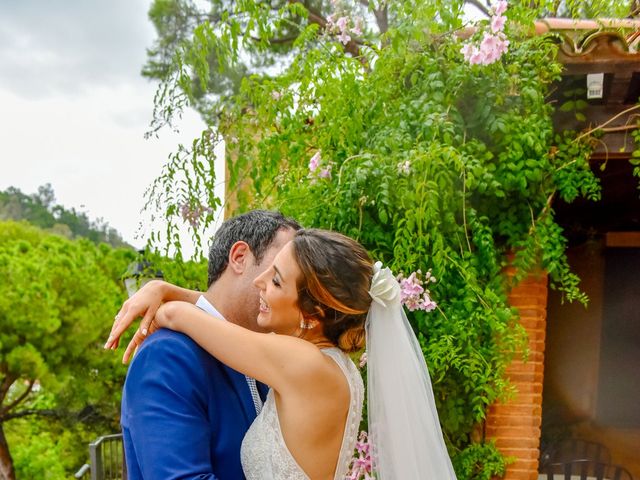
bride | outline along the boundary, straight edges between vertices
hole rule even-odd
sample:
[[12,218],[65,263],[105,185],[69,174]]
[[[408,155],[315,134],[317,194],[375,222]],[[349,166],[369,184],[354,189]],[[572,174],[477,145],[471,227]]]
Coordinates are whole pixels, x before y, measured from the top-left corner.
[[[368,361],[368,396],[369,436],[372,447],[373,470],[378,479],[456,480],[443,440],[424,357],[400,305],[398,284],[389,270],[373,264],[365,249],[352,239],[331,231],[308,229],[301,231],[277,254],[271,266],[253,282],[260,292],[259,326],[273,334],[258,333],[218,319],[185,302],[174,301],[162,304],[150,324],[141,325],[125,352],[125,362],[145,337],[144,333],[162,327],[185,333],[211,354],[232,368],[271,386],[265,405],[245,436],[241,450],[242,466],[247,479],[295,480],[300,479],[343,479],[347,474],[355,446],[362,412],[364,389],[359,372],[347,354],[361,350],[366,342]],[[112,348],[135,317],[122,310],[104,348]]]

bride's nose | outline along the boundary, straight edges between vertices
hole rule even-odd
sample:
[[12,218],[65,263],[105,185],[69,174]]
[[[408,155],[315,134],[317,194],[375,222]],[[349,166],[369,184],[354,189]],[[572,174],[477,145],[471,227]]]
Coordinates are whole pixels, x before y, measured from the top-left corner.
[[256,277],[253,282],[254,286],[255,286],[261,290],[264,289],[265,283],[264,277],[268,272],[267,270]]

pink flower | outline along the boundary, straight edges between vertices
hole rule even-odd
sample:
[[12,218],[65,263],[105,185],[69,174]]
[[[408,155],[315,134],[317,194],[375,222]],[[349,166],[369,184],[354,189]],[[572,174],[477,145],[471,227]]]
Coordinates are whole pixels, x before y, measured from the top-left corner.
[[493,10],[494,14],[499,16],[503,14],[507,9],[509,3],[505,0],[500,0],[498,1],[497,1],[493,8]]
[[484,57],[482,63],[486,65],[493,63],[501,57],[503,50],[502,40],[497,36],[486,34],[485,35],[480,45],[480,51]]
[[409,278],[400,280],[400,284],[401,292],[400,290],[401,303],[412,297],[420,296],[423,293],[424,289],[417,279],[415,277],[416,273],[414,271]]
[[491,51],[495,49],[499,46],[499,41],[500,39],[496,36],[485,33],[482,41],[480,45],[480,49],[485,53]]
[[329,14],[331,15],[327,16],[327,25],[328,27],[332,27],[334,24],[335,14]]
[[315,172],[317,169],[321,160],[321,152],[319,149],[311,158],[309,162],[308,167],[311,172]]
[[331,178],[331,174],[332,166],[330,163],[327,167],[321,169],[318,175],[319,177],[320,178],[329,179]]
[[271,92],[271,95],[274,100],[276,100],[276,101],[281,99],[283,95],[281,92],[275,90]]
[[485,56],[477,47],[473,47],[472,53],[471,54],[469,58],[469,63],[472,65],[476,65],[485,63],[484,62]]
[[357,36],[361,36],[362,34],[362,28],[363,20],[360,16],[355,20],[353,28],[351,30],[352,33]]
[[346,478],[349,480],[368,480],[373,479],[372,472],[373,464],[370,452],[370,445],[368,439],[367,432],[363,431],[360,434],[356,443],[356,453],[353,458],[350,467],[350,472]]
[[346,46],[351,40],[351,38],[346,32],[342,32],[337,38],[338,38],[338,40]]
[[361,356],[359,360],[359,367],[362,368],[367,364],[367,354],[365,351]]
[[349,23],[349,18],[345,16],[339,18],[338,19],[335,23],[338,28],[339,28],[340,32],[344,34],[347,29],[348,21]]
[[469,61],[472,54],[473,54],[474,50],[474,46],[470,43],[466,43],[461,47],[460,51],[463,55],[466,61]]
[[429,302],[425,302],[422,309],[427,312],[429,312],[434,311],[437,306],[436,302],[430,301]]
[[468,43],[464,44],[460,50],[465,60],[472,65],[488,65],[493,63],[500,59],[503,54],[508,51],[509,42],[503,32],[507,19],[503,14],[506,11],[508,4],[506,0],[500,0],[495,3],[490,23],[490,28],[492,33],[485,32],[480,44]]
[[189,223],[194,229],[198,227],[203,216],[207,214],[213,213],[213,209],[205,206],[199,203],[192,207],[187,201],[178,205],[181,217],[184,221]]
[[504,28],[505,23],[506,21],[506,17],[504,16],[493,16],[491,20],[491,30],[495,33],[501,32]]
[[421,310],[429,312],[435,309],[438,305],[430,298],[430,291],[424,287],[424,283],[436,282],[429,269],[423,280],[420,270],[412,273],[409,277],[405,278],[401,275],[397,276],[400,284],[400,300],[409,311]]
[[507,52],[508,51],[508,47],[510,44],[509,40],[508,40],[504,34],[504,33],[500,32],[499,34],[498,32],[499,44],[499,48],[498,46],[501,55]]

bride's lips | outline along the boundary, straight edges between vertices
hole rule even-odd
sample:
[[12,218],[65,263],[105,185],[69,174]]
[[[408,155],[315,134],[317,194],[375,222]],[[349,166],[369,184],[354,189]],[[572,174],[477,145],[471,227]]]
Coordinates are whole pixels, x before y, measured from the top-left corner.
[[265,313],[271,312],[270,311],[270,309],[265,300],[261,297],[260,296],[259,308],[260,312]]

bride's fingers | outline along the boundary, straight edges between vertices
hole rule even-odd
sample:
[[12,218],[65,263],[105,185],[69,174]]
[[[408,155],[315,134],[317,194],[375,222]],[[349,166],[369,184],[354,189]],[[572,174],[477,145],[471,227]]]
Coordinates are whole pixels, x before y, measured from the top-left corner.
[[118,326],[120,322],[123,317],[127,312],[129,310],[127,301],[122,306],[121,308],[116,315],[115,315],[110,334],[111,335],[116,327]]
[[129,343],[123,355],[122,363],[124,364],[128,363],[131,358],[141,342],[141,334],[139,330],[138,330],[132,339]]
[[113,328],[109,338],[108,342],[112,343],[116,341],[133,322],[140,314],[133,310],[129,309],[120,317],[119,316],[118,322]]
[[143,319],[140,323],[139,330],[144,337],[148,336],[149,331],[157,310],[153,312],[150,307],[145,314]]
[[114,332],[118,327],[122,318],[126,313],[128,309],[127,307],[127,303],[125,302],[118,313],[115,315],[113,323],[107,340],[104,346],[105,349],[114,349],[114,344],[116,348],[119,342],[119,339],[114,336]]

